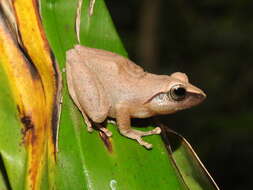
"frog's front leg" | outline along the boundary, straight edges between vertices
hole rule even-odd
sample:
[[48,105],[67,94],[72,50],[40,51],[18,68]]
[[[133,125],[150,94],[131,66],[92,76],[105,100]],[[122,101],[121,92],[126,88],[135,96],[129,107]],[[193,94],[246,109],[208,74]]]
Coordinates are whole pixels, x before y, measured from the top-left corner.
[[149,143],[143,140],[141,137],[144,136],[156,134],[160,134],[161,133],[161,129],[158,127],[155,128],[155,129],[148,131],[142,131],[136,130],[131,128],[131,123],[129,110],[127,106],[123,105],[123,102],[122,104],[118,104],[116,107],[116,118],[119,130],[121,134],[127,137],[135,140],[140,144],[148,149],[152,148],[152,144]]

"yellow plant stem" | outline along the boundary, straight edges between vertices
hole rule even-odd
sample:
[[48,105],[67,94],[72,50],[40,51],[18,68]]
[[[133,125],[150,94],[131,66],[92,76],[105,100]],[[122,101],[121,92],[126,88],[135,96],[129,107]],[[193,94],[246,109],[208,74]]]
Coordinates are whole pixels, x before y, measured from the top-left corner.
[[57,117],[57,111],[58,83],[58,74],[56,70],[56,66],[53,60],[45,34],[43,30],[39,14],[38,5],[36,0],[14,0],[12,3],[19,33],[20,45],[25,53],[25,55],[21,52],[17,43],[12,37],[2,18],[0,36],[0,60],[10,80],[12,91],[19,109],[20,119],[24,126],[23,132],[25,136],[25,141],[28,152],[27,189],[40,189],[41,182],[41,178],[45,169],[44,167],[46,163],[54,163],[55,159],[55,154],[56,140],[55,142],[56,132],[57,118],[53,118],[53,114]]
[[2,17],[0,19],[0,62],[6,73],[10,83],[11,88],[17,107],[19,114],[20,119],[24,126],[22,130],[24,137],[23,143],[27,146],[28,154],[28,168],[27,173],[28,177],[27,182],[27,186],[31,189],[35,189],[36,184],[35,183],[39,177],[38,173],[43,163],[43,158],[45,155],[45,137],[46,135],[45,130],[46,124],[45,117],[45,99],[43,90],[43,86],[40,78],[38,74],[24,56],[10,34],[10,32],[6,26]]
[[[58,88],[57,86],[59,76],[56,70],[56,65],[53,60],[49,45],[45,35],[39,15],[38,4],[37,0],[13,0],[13,5],[16,17],[18,28],[20,35],[24,48],[32,61],[42,81],[45,96],[46,104],[46,114],[48,135],[50,155],[55,153],[55,143],[53,140],[53,128],[55,129],[56,126],[51,126],[53,125],[53,113],[56,108],[57,92]],[[54,157],[53,155],[50,156]]]

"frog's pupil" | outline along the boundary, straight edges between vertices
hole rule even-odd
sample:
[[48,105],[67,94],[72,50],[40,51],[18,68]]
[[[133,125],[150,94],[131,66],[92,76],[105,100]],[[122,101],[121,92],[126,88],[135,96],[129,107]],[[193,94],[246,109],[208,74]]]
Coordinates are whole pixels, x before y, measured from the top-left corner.
[[185,88],[181,87],[174,89],[174,93],[176,96],[181,97],[185,96],[186,92]]

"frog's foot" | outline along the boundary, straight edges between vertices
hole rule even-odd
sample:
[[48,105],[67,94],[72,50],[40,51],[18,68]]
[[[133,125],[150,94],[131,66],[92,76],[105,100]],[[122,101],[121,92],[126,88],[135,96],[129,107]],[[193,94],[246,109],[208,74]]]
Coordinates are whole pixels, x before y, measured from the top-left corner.
[[112,132],[110,131],[105,127],[104,128],[104,123],[94,123],[94,127],[98,130],[104,133],[107,137],[111,137],[112,136]]
[[145,141],[140,137],[145,136],[156,134],[160,134],[161,133],[161,129],[158,127],[155,128],[155,129],[148,131],[141,131],[133,129],[130,129],[126,131],[120,131],[122,135],[126,136],[127,137],[135,140],[141,145],[148,149],[151,149],[152,148],[152,144],[149,143]]
[[100,127],[99,130],[103,132],[107,137],[111,137],[112,136],[112,132],[108,130],[108,129],[104,127]]

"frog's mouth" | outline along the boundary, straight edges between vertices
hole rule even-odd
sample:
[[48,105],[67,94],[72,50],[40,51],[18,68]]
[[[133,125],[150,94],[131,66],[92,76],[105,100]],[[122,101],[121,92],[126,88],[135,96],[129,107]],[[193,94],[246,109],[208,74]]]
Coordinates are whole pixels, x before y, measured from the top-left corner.
[[205,93],[200,93],[190,92],[186,92],[186,95],[185,100],[182,101],[182,109],[183,109],[187,107],[189,107],[189,108],[193,106],[195,106],[201,103],[206,97]]

